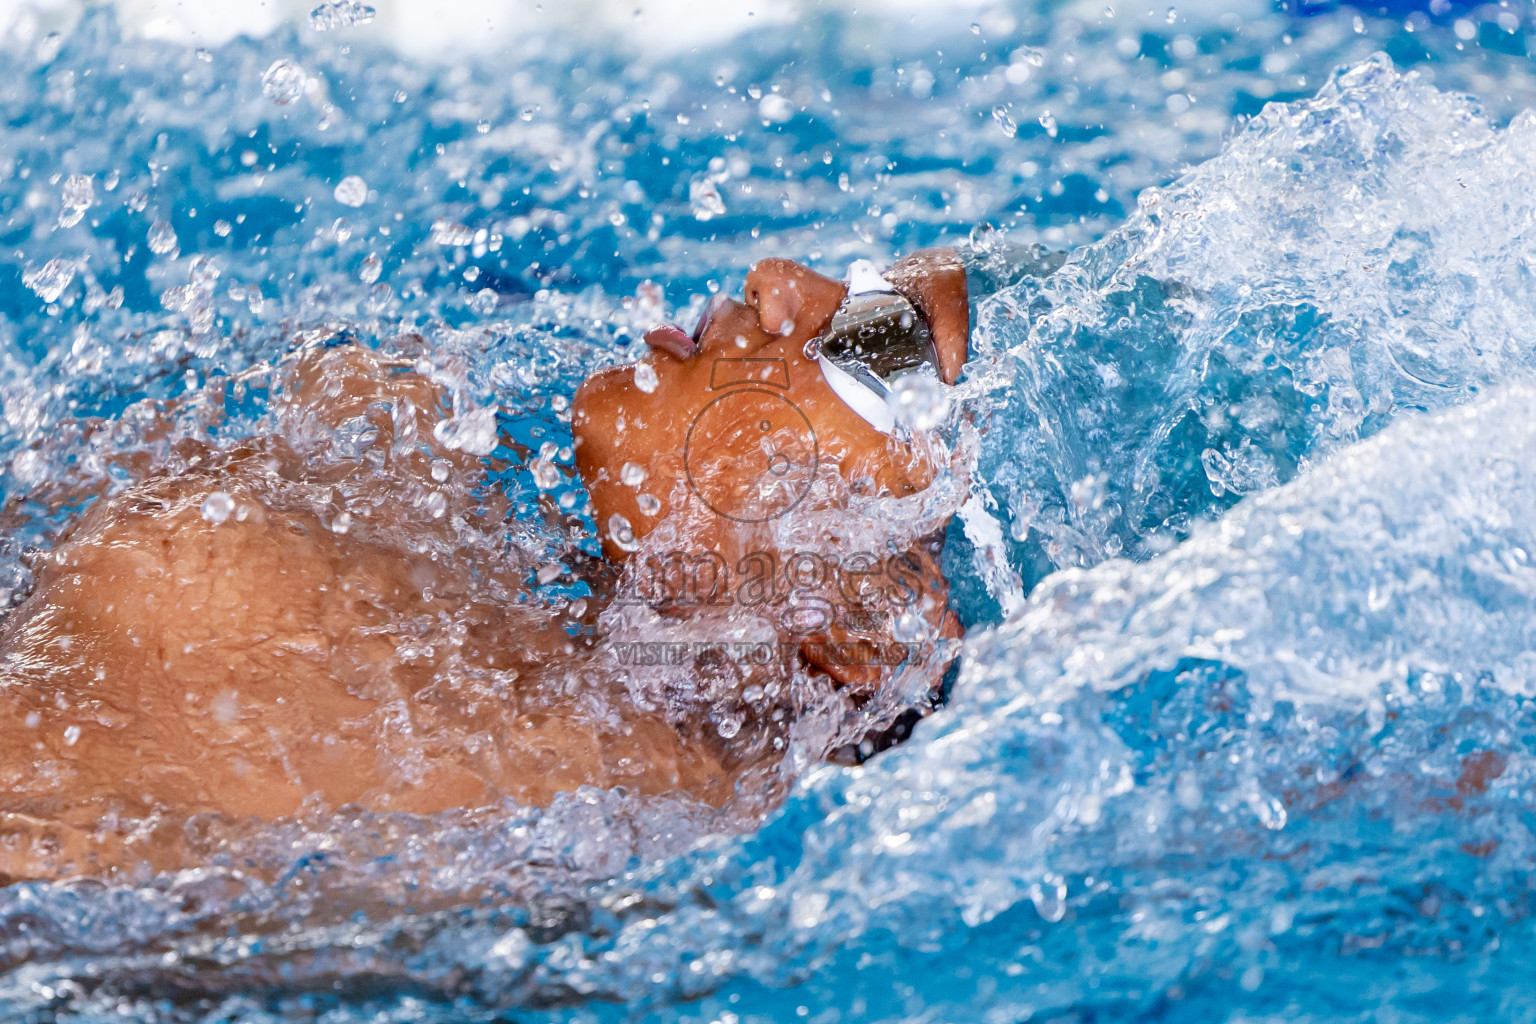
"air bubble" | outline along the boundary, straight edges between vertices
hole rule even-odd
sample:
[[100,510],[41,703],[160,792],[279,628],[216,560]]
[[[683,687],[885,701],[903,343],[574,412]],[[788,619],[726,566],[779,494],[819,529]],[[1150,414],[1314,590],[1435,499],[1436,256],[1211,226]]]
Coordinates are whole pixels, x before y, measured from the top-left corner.
[[70,725],[64,730],[63,739],[66,746],[74,746],[79,740],[81,733],[81,728],[77,725]]
[[344,535],[349,532],[352,521],[352,516],[346,512],[340,512],[331,522],[330,529],[335,533],[339,535]]
[[621,480],[624,485],[633,488],[637,488],[646,480],[647,473],[644,467],[632,462],[626,462],[621,469]]
[[1056,138],[1058,134],[1058,123],[1050,112],[1046,111],[1040,115],[1038,122],[1045,130],[1048,136],[1052,138]]
[[652,495],[648,494],[640,494],[637,499],[637,505],[642,514],[651,517],[657,516],[661,510],[661,503],[659,499]]
[[424,502],[424,507],[433,519],[442,518],[446,512],[447,504],[446,496],[440,491],[433,491],[428,494]]

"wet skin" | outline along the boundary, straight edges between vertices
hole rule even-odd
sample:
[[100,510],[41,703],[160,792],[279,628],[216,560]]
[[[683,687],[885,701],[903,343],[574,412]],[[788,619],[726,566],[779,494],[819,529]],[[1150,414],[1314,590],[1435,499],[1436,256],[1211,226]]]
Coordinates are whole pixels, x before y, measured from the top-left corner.
[[[160,867],[178,864],[175,841],[116,836],[110,821],[159,813],[174,821],[201,812],[272,819],[309,809],[345,807],[426,813],[511,799],[536,805],[583,784],[649,793],[681,791],[718,806],[730,798],[736,771],[719,745],[628,703],[569,636],[567,618],[523,599],[530,565],[462,540],[465,529],[492,538],[499,522],[469,485],[484,476],[482,461],[439,445],[432,429],[446,413],[440,389],[408,368],[358,348],[311,351],[298,361],[279,409],[280,430],[230,451],[198,453],[181,473],[148,479],[95,504],[35,566],[36,590],[0,624],[0,877],[48,877],[144,862]],[[720,356],[782,360],[787,395],[814,432],[821,458],[847,480],[900,495],[925,487],[935,471],[924,454],[873,429],[832,394],[803,348],[836,311],[843,285],[787,261],[769,260],[751,271],[743,303],[720,303],[694,340],[673,327],[651,332],[656,389],[636,388],[633,366],[604,371],[585,382],[574,403],[577,462],[601,523],[623,514],[639,540],[667,520],[668,508],[648,516],[621,477],[626,462],[647,467],[646,492],[687,501],[687,429],[711,400],[712,363]],[[940,362],[951,380],[965,358],[963,275],[938,253],[907,260],[892,273],[934,323]],[[749,436],[722,419],[697,469],[726,501],[763,476],[749,456],[764,434],[759,416]],[[361,420],[370,424],[384,460],[314,458],[307,441]],[[924,613],[940,635],[959,635],[929,553],[917,552]],[[742,543],[735,520],[714,515],[694,541],[708,550]],[[227,518],[209,517],[204,504],[216,493],[228,494]],[[350,494],[358,515],[338,520],[337,493]],[[630,554],[608,539],[604,550],[617,562]],[[445,467],[462,486],[437,484]]]
[[[667,550],[718,556],[723,593],[765,561],[781,570],[788,553],[776,550],[770,528],[803,501],[815,472],[834,470],[857,491],[907,496],[929,486],[936,471],[924,449],[879,431],[850,408],[827,383],[819,365],[807,355],[807,343],[825,331],[846,294],[845,285],[791,261],[771,258],[756,265],[746,278],[743,302],[717,297],[692,337],[668,324],[647,333],[653,382],[643,386],[636,366],[619,366],[593,375],[579,388],[572,407],[577,467],[590,492],[606,556],[619,562],[665,520],[685,524]],[[948,384],[957,379],[967,354],[969,315],[964,272],[947,250],[930,250],[904,258],[887,274],[932,325],[939,374]],[[881,630],[854,630],[837,624],[812,632],[801,647],[806,660],[843,683],[876,684],[880,670],[854,660],[826,657],[826,641],[874,644]],[[928,550],[910,552],[929,622],[944,636],[959,636],[959,624],[948,611],[945,584]],[[847,595],[852,587],[833,573],[822,585],[832,595]],[[625,467],[642,471],[638,485],[625,480]],[[902,573],[876,566],[888,581]],[[656,502],[647,510],[642,495]]]

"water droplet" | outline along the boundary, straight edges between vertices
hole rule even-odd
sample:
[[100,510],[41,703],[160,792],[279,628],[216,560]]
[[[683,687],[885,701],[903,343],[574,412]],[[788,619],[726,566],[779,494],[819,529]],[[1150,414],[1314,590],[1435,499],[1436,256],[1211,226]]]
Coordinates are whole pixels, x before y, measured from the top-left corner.
[[457,247],[470,245],[474,238],[474,231],[467,226],[444,218],[439,218],[433,221],[431,229],[431,240],[440,245]]
[[472,297],[469,304],[472,311],[480,315],[489,315],[495,312],[499,303],[499,295],[495,289],[489,288],[483,288]]
[[279,105],[289,105],[299,98],[303,93],[307,83],[307,74],[301,66],[289,59],[283,58],[274,62],[263,75],[262,82],[263,94],[273,103]]
[[201,513],[203,518],[210,523],[221,524],[225,522],[235,510],[235,501],[227,492],[219,491],[214,491],[207,496],[201,506]]
[[350,175],[343,178],[336,186],[333,193],[335,200],[349,207],[356,208],[363,206],[368,200],[368,187],[366,181],[359,175]]
[[951,402],[946,385],[924,374],[913,373],[898,379],[892,390],[890,401],[897,420],[916,430],[923,431],[933,430],[941,424],[951,409]]
[[50,260],[40,268],[28,268],[22,275],[23,284],[34,291],[45,303],[52,303],[58,300],[75,276],[77,267],[74,261],[56,258]]
[[741,718],[734,716],[724,716],[719,721],[716,727],[719,734],[722,738],[729,739],[737,735],[740,731],[742,724]]
[[1187,810],[1196,810],[1201,806],[1203,798],[1202,790],[1198,775],[1192,771],[1186,770],[1179,774],[1176,781],[1175,794],[1176,799],[1180,806]]
[[228,237],[232,230],[231,222],[220,219],[215,222],[214,227],[214,232],[219,238]]
[[496,407],[490,406],[440,421],[433,429],[434,437],[446,447],[479,456],[489,455],[497,446]]
[[321,4],[309,12],[309,26],[316,31],[325,31],[372,22],[377,14],[375,8],[359,3],[354,0],[335,0]]
[[58,222],[61,227],[70,227],[76,224],[83,218],[85,211],[93,205],[95,200],[95,191],[93,179],[90,175],[74,174],[67,178],[62,190],[62,208]]
[[621,550],[627,552],[632,552],[639,549],[639,542],[628,519],[620,514],[614,513],[608,520],[608,535],[613,544]]
[[765,121],[773,123],[781,123],[789,121],[794,115],[794,106],[789,99],[777,93],[770,93],[763,96],[758,105],[759,115]]
[[1010,115],[1005,105],[999,104],[992,109],[991,115],[993,120],[1008,138],[1014,138],[1017,133],[1017,123]]
[[1028,895],[1038,914],[1047,922],[1056,923],[1064,918],[1066,911],[1066,887],[1065,882],[1053,875],[1047,875],[1043,883],[1036,883],[1029,886]]
[[343,511],[333,519],[330,527],[333,532],[340,535],[344,535],[349,532],[352,521],[352,516],[348,513]]
[[898,616],[892,626],[892,638],[900,643],[917,643],[926,638],[928,631],[927,622],[914,610],[908,609]]
[[169,254],[174,257],[178,249],[178,238],[176,232],[169,222],[162,220],[155,220],[149,229],[147,236],[148,245],[151,251],[159,256]]
[[626,462],[621,469],[621,480],[627,487],[637,488],[643,483],[647,475],[646,469],[633,462]]
[[557,579],[565,569],[560,563],[551,562],[540,567],[536,574],[536,580],[539,585],[547,585]]
[[432,491],[425,498],[423,506],[433,519],[442,518],[446,511],[447,501],[446,497],[441,491]]
[[659,384],[659,379],[653,366],[648,362],[643,361],[635,363],[634,378],[636,386],[643,392],[649,394],[654,392]]
[[1038,120],[1040,125],[1044,128],[1050,138],[1055,138],[1058,134],[1058,123],[1050,112],[1046,111],[1040,115]]
[[561,484],[562,478],[558,468],[545,458],[536,458],[531,462],[530,469],[536,484],[541,490],[553,490]]
[[659,514],[661,510],[661,503],[659,499],[652,495],[648,494],[640,494],[637,499],[637,505],[641,513],[647,516],[653,517]]
[[689,197],[694,217],[700,221],[707,221],[726,212],[726,205],[714,181],[706,176],[698,176],[691,181],[689,191]]
[[449,479],[451,468],[447,460],[438,458],[432,461],[430,468],[430,475],[435,482],[441,483],[445,482]]
[[382,271],[382,261],[377,254],[371,252],[363,259],[359,272],[359,277],[362,282],[371,284],[377,281]]
[[970,233],[970,244],[973,249],[982,253],[990,253],[998,249],[1003,243],[1002,233],[990,222],[982,221],[973,226]]
[[1170,6],[1167,10],[1165,16],[1165,23],[1172,25],[1177,21],[1179,15],[1176,7]]
[[81,733],[81,728],[77,725],[70,725],[64,730],[63,737],[66,746],[74,746],[79,740]]
[[389,307],[393,299],[393,289],[388,283],[380,282],[372,286],[365,302],[365,306],[368,312],[375,315],[385,312]]

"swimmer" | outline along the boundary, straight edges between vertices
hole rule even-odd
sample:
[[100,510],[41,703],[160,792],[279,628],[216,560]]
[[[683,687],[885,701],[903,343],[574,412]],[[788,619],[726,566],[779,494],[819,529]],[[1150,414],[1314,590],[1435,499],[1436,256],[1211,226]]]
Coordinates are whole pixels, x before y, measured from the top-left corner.
[[[816,680],[860,706],[906,667],[934,690],[960,635],[931,535],[894,552],[841,552],[827,527],[855,499],[919,495],[940,473],[933,447],[895,423],[882,393],[890,373],[925,363],[947,386],[966,361],[969,321],[965,273],[952,250],[930,250],[902,259],[883,276],[861,264],[844,284],[784,259],[763,260],[748,274],[743,302],[716,297],[694,332],[666,324],[648,331],[642,360],[591,375],[572,401],[574,458],[601,535],[604,559],[588,574],[594,596],[560,611],[532,593],[537,568],[506,539],[507,513],[488,484],[486,460],[445,444],[446,390],[420,371],[420,339],[398,339],[393,357],[352,345],[305,345],[276,374],[268,433],[223,449],[182,440],[171,465],[92,505],[34,565],[35,589],[0,625],[0,881],[179,867],[189,860],[183,825],[194,814],[265,820],[348,808],[420,814],[513,801],[539,806],[578,786],[619,787],[641,794],[680,793],[720,808],[780,759],[797,707],[789,679]],[[697,697],[717,684],[756,695],[745,727],[721,728],[701,702],[649,700],[599,635],[627,594],[630,614],[672,623],[728,622],[785,656],[737,665],[725,647],[700,653],[668,678]],[[891,641],[897,619],[922,643]],[[796,541],[795,523],[823,524]]]

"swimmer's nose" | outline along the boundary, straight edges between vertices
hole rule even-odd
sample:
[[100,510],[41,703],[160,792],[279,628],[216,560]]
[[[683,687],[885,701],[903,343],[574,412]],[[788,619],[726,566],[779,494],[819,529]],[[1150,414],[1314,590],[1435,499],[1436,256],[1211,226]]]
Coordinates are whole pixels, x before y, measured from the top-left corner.
[[666,353],[681,361],[685,361],[697,354],[698,347],[695,339],[690,337],[680,326],[672,323],[665,323],[652,328],[644,336],[645,343],[655,350]]
[[847,290],[842,282],[824,276],[800,264],[786,258],[767,258],[758,262],[747,275],[744,291],[747,303],[755,308],[763,329],[771,335],[810,337],[820,330],[836,311]]

